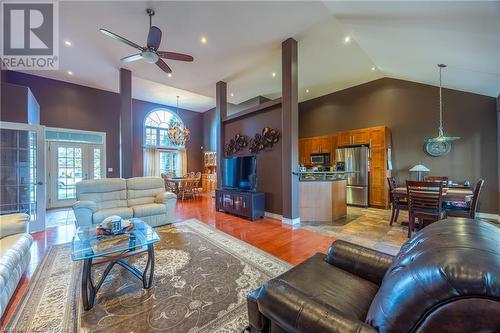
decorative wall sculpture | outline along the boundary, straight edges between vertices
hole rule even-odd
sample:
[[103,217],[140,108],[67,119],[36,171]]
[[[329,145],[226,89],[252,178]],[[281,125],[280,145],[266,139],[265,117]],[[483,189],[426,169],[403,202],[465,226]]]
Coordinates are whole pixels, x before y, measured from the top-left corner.
[[262,130],[262,134],[255,134],[254,138],[251,139],[249,148],[252,153],[256,154],[263,150],[272,148],[275,143],[279,142],[280,137],[280,133],[278,129],[266,127]]
[[233,140],[232,138],[227,145],[226,143],[225,150],[225,152],[226,156],[230,156],[242,150],[248,146],[249,144],[249,137],[248,137],[244,135],[236,134]]

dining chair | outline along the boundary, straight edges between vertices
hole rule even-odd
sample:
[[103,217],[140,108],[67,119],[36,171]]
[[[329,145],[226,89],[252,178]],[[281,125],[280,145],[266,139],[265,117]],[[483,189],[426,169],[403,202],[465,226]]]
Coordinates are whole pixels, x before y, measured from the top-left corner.
[[443,182],[443,187],[445,188],[449,187],[448,186],[449,177],[445,176],[425,176],[424,179],[424,181],[435,182],[435,181],[439,181]]
[[399,214],[399,213],[401,209],[406,210],[408,209],[408,203],[406,199],[399,198],[399,197],[394,195],[393,191],[397,188],[397,182],[395,178],[396,177],[387,177],[387,178],[389,185],[389,200],[391,204],[391,210],[392,210],[391,214],[390,225],[392,226],[394,221],[398,222],[397,221]]
[[194,177],[195,181],[194,192],[196,197],[200,196],[199,195],[199,191],[201,179],[202,173],[198,171],[199,172],[196,172]]
[[180,183],[179,193],[178,196],[181,200],[185,200],[186,198],[190,198],[195,199],[195,194],[196,196],[194,189],[195,184],[195,180],[191,178],[187,178],[189,179],[182,180]]
[[470,201],[470,205],[463,206],[459,206],[451,204],[446,206],[446,212],[447,216],[454,217],[462,217],[474,219],[475,218],[479,200],[480,193],[483,185],[484,185],[484,179],[479,179],[475,186],[472,200]]
[[423,181],[406,181],[408,204],[409,219],[408,228],[408,238],[410,238],[413,231],[414,231],[416,218],[418,220],[421,228],[424,227],[425,222],[434,222],[446,218],[446,211],[443,206],[443,182],[441,181],[431,182]]
[[176,193],[177,191],[176,183],[171,180],[171,174],[163,173],[162,172],[161,177],[164,181],[165,186],[165,190],[168,192],[171,192]]

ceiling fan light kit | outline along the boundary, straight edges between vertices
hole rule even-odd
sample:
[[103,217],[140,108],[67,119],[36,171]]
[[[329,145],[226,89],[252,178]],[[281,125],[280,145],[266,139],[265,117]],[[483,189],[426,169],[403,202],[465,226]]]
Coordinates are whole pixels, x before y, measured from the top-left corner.
[[175,52],[161,51],[158,50],[161,42],[162,32],[158,27],[152,25],[152,18],[155,14],[154,10],[149,8],[145,10],[149,17],[149,30],[147,38],[147,45],[143,47],[123,37],[103,28],[99,29],[101,33],[116,40],[139,50],[140,53],[121,58],[122,62],[127,63],[139,60],[143,60],[151,64],[155,64],[168,74],[173,72],[166,62],[161,58],[179,61],[191,62],[195,59],[192,56]]
[[451,141],[460,139],[460,137],[454,136],[445,136],[443,128],[443,112],[442,89],[442,72],[443,68],[448,67],[444,64],[438,64],[439,72],[439,119],[438,136],[430,138],[424,140],[424,148],[425,152],[431,156],[435,157],[442,156],[448,154],[451,150]]

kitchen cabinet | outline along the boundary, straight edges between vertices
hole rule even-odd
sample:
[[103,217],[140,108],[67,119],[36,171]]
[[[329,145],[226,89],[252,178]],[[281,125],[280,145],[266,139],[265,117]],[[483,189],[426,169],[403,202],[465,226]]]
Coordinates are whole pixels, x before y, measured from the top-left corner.
[[348,130],[347,132],[340,132],[338,135],[338,146],[343,146],[352,144],[351,143],[351,138],[352,140],[351,134]]
[[339,136],[338,144],[339,146],[354,145],[365,144],[369,144],[369,131],[368,131],[364,129],[359,130],[347,131],[339,133],[338,138]]
[[352,145],[365,144],[370,146],[370,173],[369,178],[370,189],[369,202],[370,206],[383,207],[388,207],[389,203],[387,177],[391,176],[391,172],[388,168],[388,160],[389,156],[388,151],[391,147],[391,139],[390,130],[384,126],[376,126],[378,127],[365,128],[339,132],[329,136],[321,136],[301,139],[299,142],[299,160],[301,164],[308,165],[310,164],[309,154],[313,153],[330,152],[331,156],[332,165],[335,165],[335,151],[338,147]]
[[310,164],[311,144],[311,140],[307,138],[303,139],[299,139],[299,164],[305,165],[309,165]]
[[332,161],[334,158],[335,150],[337,146],[337,138],[334,134],[334,136],[321,136],[310,138],[303,138],[299,140],[299,163],[305,165],[310,165],[310,154],[326,153],[330,153]]

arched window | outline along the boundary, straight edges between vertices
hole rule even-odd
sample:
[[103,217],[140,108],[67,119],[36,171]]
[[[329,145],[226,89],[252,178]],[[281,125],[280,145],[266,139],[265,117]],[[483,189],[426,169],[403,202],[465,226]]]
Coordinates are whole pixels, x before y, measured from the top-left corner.
[[183,129],[184,125],[181,119],[171,111],[164,109],[159,109],[153,111],[149,113],[145,119],[145,126],[144,137],[145,146],[152,147],[177,148],[179,147],[170,143],[167,133],[170,128],[179,124]]

